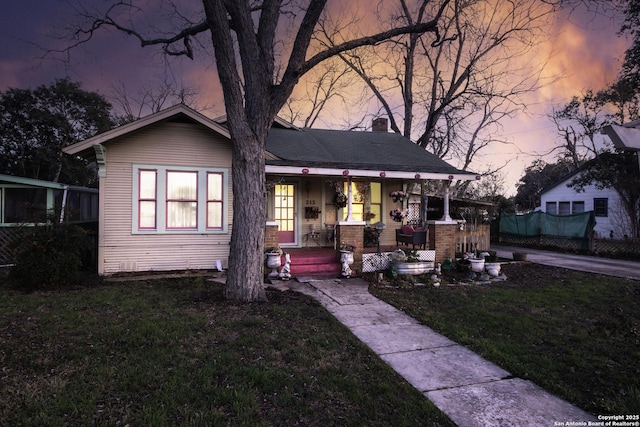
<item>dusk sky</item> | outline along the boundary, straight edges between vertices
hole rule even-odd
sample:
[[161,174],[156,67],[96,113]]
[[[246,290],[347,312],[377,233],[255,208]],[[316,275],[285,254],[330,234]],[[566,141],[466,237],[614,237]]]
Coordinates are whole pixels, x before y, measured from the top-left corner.
[[[213,117],[224,113],[214,64],[211,56],[200,48],[194,61],[184,58],[166,58],[154,47],[141,48],[135,39],[113,32],[104,32],[89,43],[74,50],[68,63],[45,56],[41,47],[59,47],[64,45],[54,37],[67,22],[75,18],[72,5],[78,2],[67,0],[22,0],[18,2],[4,2],[0,19],[0,92],[10,88],[34,88],[39,85],[48,85],[58,78],[67,77],[82,84],[84,89],[100,92],[108,97],[113,94],[113,87],[123,85],[133,93],[162,81],[167,74],[184,85],[197,90],[200,95],[196,107],[206,109],[203,113]],[[622,56],[628,44],[627,40],[618,38],[616,34],[620,23],[578,11],[570,17],[560,15],[548,31],[549,37],[539,48],[537,58],[548,60],[544,77],[559,76],[554,82],[544,87],[528,98],[530,114],[518,116],[504,123],[504,136],[512,141],[513,145],[496,147],[495,158],[485,155],[481,159],[496,166],[508,160],[510,168],[506,171],[507,195],[515,194],[515,185],[526,166],[557,143],[554,125],[545,117],[554,106],[558,106],[587,89],[601,89],[616,78]],[[82,4],[109,5],[109,0],[86,0]],[[334,126],[325,121],[315,127]],[[345,3],[329,1],[332,7]]]

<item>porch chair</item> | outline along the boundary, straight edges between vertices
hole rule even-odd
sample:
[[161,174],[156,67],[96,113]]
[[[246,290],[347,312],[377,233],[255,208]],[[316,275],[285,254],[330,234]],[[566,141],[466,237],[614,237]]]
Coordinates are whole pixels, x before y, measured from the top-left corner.
[[400,247],[400,242],[406,246],[408,246],[410,243],[415,251],[416,244],[419,248],[426,249],[427,237],[427,229],[423,228],[418,228],[414,229],[414,227],[409,225],[405,225],[400,228],[395,230],[396,234],[396,245]]

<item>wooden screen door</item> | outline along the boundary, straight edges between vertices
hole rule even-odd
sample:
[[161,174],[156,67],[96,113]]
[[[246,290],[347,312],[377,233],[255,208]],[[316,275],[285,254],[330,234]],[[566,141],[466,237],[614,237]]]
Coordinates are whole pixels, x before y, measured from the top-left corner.
[[275,214],[275,219],[278,223],[279,227],[279,244],[295,243],[295,213],[296,209],[295,202],[295,195],[296,193],[294,184],[277,184],[275,187],[275,198],[274,202]]

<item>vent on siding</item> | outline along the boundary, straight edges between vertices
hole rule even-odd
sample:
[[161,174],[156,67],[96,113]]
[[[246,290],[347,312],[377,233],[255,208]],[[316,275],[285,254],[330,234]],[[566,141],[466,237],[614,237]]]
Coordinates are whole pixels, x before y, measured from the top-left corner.
[[121,261],[120,264],[120,271],[137,271],[138,267],[137,266],[137,262],[135,261]]

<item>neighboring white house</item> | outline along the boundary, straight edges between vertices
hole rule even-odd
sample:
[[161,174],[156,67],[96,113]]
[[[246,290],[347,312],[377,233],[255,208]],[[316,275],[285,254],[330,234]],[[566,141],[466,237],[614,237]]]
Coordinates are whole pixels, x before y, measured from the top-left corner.
[[[578,192],[567,186],[574,178],[583,171],[584,167],[580,167],[551,185],[541,190],[541,205],[536,209],[550,214],[565,215],[580,213],[587,211],[594,211],[597,223],[594,230],[600,238],[610,238],[619,239],[633,236],[629,217],[621,203],[619,194],[613,189],[598,189],[593,185],[586,186],[582,192]],[[617,149],[640,151],[640,119],[622,125],[608,125],[603,128],[603,133],[609,137]]]
[[590,211],[594,211],[596,222],[594,230],[599,238],[623,239],[632,235],[628,216],[620,200],[620,195],[612,188],[598,189],[593,184],[586,186],[582,192],[578,192],[567,185],[583,171],[585,167],[581,167],[566,175],[540,191],[540,206],[535,209],[553,215],[572,215]]

